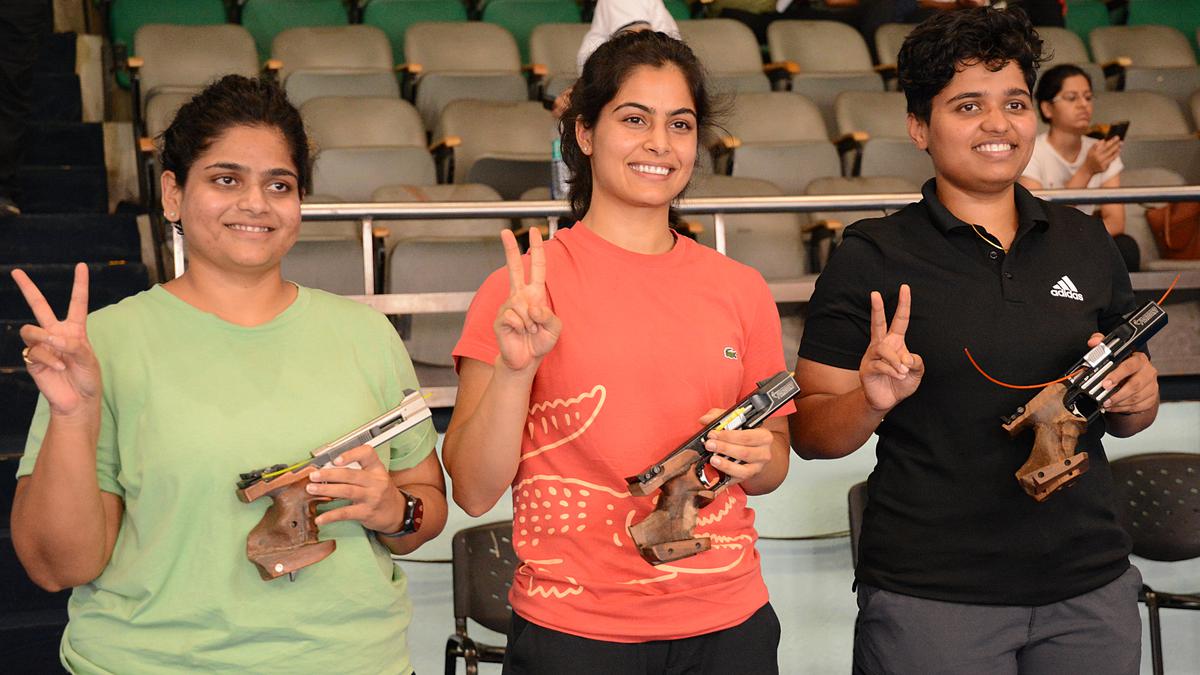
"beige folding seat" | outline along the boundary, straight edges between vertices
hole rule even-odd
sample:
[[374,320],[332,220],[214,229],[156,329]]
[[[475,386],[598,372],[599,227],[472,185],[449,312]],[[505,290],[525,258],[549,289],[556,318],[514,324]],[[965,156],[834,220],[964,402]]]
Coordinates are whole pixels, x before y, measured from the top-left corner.
[[1065,64],[1075,65],[1088,74],[1095,92],[1103,91],[1106,87],[1105,75],[1100,65],[1091,61],[1084,43],[1076,33],[1065,28],[1050,26],[1041,26],[1036,29],[1044,44],[1043,52],[1051,57],[1039,67],[1039,74],[1044,73],[1054,66]]
[[413,100],[427,129],[433,130],[443,109],[451,102],[460,99],[476,99],[496,101],[525,101],[528,97],[528,87],[522,73],[518,47],[512,35],[499,26],[481,22],[423,22],[414,24],[406,30],[404,47],[406,62],[403,67],[407,80],[406,97]]
[[828,128],[835,128],[834,102],[838,94],[845,91],[884,91],[883,80],[873,67],[867,46],[859,33],[853,28],[841,22],[780,20],[772,23],[767,32],[771,62],[788,64],[791,91],[805,95],[814,102],[821,111]]
[[1200,141],[1192,132],[1182,111],[1175,101],[1161,94],[1143,91],[1133,92],[1099,92],[1095,98],[1093,118],[1098,124],[1129,120],[1130,126],[1121,150],[1121,157],[1126,169],[1151,168],[1165,168],[1176,172],[1191,184],[1200,183]]
[[[498,238],[500,230],[509,228],[510,222],[504,218],[418,219],[380,219],[373,221],[377,231],[386,230],[385,244],[389,250],[398,243],[410,239],[450,239],[488,237]],[[501,195],[488,186],[480,184],[444,185],[395,185],[382,187],[374,191],[371,201],[390,203],[434,202],[492,202],[501,201]]]
[[801,195],[810,181],[817,177],[842,174],[837,149],[830,141],[822,116],[814,104],[802,95],[786,92],[748,92],[739,94],[734,100],[732,113],[723,126],[729,134],[723,136],[718,147],[717,171],[739,177],[752,178],[770,181],[787,194]]
[[909,24],[889,23],[881,26],[877,29],[874,39],[877,57],[880,64],[877,70],[884,76],[885,80],[891,80],[896,77],[896,70],[899,53],[904,40],[917,24]]
[[[831,177],[818,179],[811,182],[805,192],[809,195],[862,195],[912,193],[920,193],[921,184],[900,176],[870,176],[868,177]],[[879,209],[868,209],[856,211],[831,211],[811,212],[807,214],[810,227],[825,226],[832,230],[837,231],[860,220],[887,216],[894,211]]]
[[490,186],[507,199],[517,199],[520,194],[531,187],[550,185],[551,140],[557,136],[557,125],[551,113],[536,101],[510,102],[461,99],[449,103],[443,111],[434,134],[434,151],[439,163],[443,183],[482,183]]
[[839,146],[848,151],[849,175],[870,176],[902,176],[921,182],[934,175],[932,162],[927,153],[916,148],[908,134],[905,94],[897,92],[867,92],[849,91],[838,96],[835,105]]
[[[1200,269],[1200,261],[1192,260],[1170,260],[1162,259],[1155,239],[1150,229],[1146,216],[1146,210],[1162,206],[1166,203],[1131,203],[1125,205],[1126,222],[1125,233],[1134,239],[1139,246],[1141,267],[1142,271],[1153,271],[1179,269]],[[1176,172],[1160,168],[1142,168],[1123,171],[1120,178],[1122,187],[1175,187],[1187,184],[1183,177]]]
[[1189,98],[1189,106],[1193,122],[1194,128],[1200,129],[1200,89]]
[[716,92],[727,94],[738,92],[770,91],[772,86],[764,68],[758,43],[752,31],[742,23],[729,19],[701,19],[678,21],[681,38],[694,52],[709,74],[711,85]]
[[419,115],[411,104],[399,98],[371,97],[367,98],[349,97],[318,97],[306,101],[300,108],[311,143],[319,151],[332,148],[349,147],[404,146],[426,147],[425,133]]
[[347,202],[365,202],[370,200],[375,190],[381,187],[400,184],[411,185],[432,185],[436,183],[436,172],[433,160],[426,148],[418,146],[385,146],[381,147],[358,147],[328,148],[318,153],[314,161],[313,178],[313,191],[330,195]]
[[575,82],[579,75],[576,56],[590,25],[582,23],[549,23],[539,25],[533,29],[530,38],[531,69],[537,79],[539,97],[552,99]]
[[1200,90],[1200,68],[1187,37],[1175,28],[1157,25],[1113,26],[1094,29],[1089,35],[1092,52],[1096,60],[1118,73],[1122,89],[1126,91],[1150,91],[1165,95],[1184,106],[1193,92]]
[[[808,272],[803,234],[804,230],[802,217],[794,212],[773,214],[740,214],[724,216],[726,235],[726,252],[728,256],[755,268],[768,280],[786,280],[799,278]],[[721,197],[764,197],[779,196],[784,193],[774,184],[761,179],[715,175],[699,175],[694,177],[682,198]],[[715,248],[716,238],[713,216],[705,214],[685,215],[685,220],[696,225],[697,241]]]
[[279,77],[293,104],[300,105],[309,99],[320,96],[354,96],[399,97],[399,85],[394,69],[390,45],[383,31],[373,26],[351,25],[296,28],[285,30],[274,37],[272,44],[272,66],[279,68]]
[[[374,269],[370,267],[371,277],[366,276],[368,261],[372,259],[369,244],[364,242],[361,224],[356,220],[334,221],[319,221],[305,220],[301,224],[298,240],[282,261],[283,277],[301,285],[341,295],[360,295],[374,290]],[[304,203],[327,203],[340,201],[330,195],[307,195]]]

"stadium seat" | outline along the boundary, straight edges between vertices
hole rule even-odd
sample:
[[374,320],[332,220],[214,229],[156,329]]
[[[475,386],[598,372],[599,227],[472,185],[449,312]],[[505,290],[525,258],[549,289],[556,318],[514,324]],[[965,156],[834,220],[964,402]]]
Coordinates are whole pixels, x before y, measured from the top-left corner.
[[670,14],[677,22],[691,19],[693,16],[692,10],[688,0],[665,0],[664,4]]
[[1200,129],[1200,91],[1196,91],[1189,99],[1189,106],[1194,126],[1194,128]]
[[404,40],[406,31],[410,25],[421,22],[465,22],[468,18],[466,6],[459,0],[371,0],[364,9],[363,23],[382,29],[392,45],[394,62],[405,63]]
[[284,278],[310,288],[315,288],[339,295],[361,295],[367,293],[367,287],[374,293],[374,280],[368,281],[364,273],[365,258],[362,237],[348,237],[340,239],[326,238],[314,239],[306,238],[302,233],[300,237],[282,260],[281,269]]
[[427,129],[432,130],[446,105],[455,100],[465,98],[499,101],[525,101],[528,97],[528,87],[521,73],[521,63],[517,45],[511,34],[499,26],[482,22],[450,23],[431,22],[414,24],[407,29],[405,40],[405,71],[409,84],[406,95],[413,100]]
[[1086,47],[1081,39],[1073,32],[1064,28],[1049,26],[1036,27],[1039,36],[1044,40],[1043,53],[1050,58],[1039,67],[1039,75],[1058,65],[1067,64],[1075,65],[1086,72],[1091,80],[1093,90],[1097,92],[1105,90],[1106,82],[1104,72],[1100,65],[1091,61]]
[[[503,249],[495,233],[484,237],[453,239],[405,239],[393,247],[388,257],[386,291],[391,293],[458,292],[474,292],[491,273],[505,264]],[[465,313],[426,313],[411,316],[401,320],[401,333],[414,364],[447,368],[453,366],[451,352],[462,332]]]
[[854,152],[849,156],[849,175],[866,176],[903,176],[913,181],[922,181],[933,176],[933,166],[928,154],[916,148],[907,131],[907,114],[905,95],[898,92],[864,92],[848,91],[838,96],[835,105],[840,148]]
[[[1200,29],[1200,9],[1194,0],[1129,0],[1128,26],[1161,25],[1173,27],[1186,36],[1195,36]],[[1200,44],[1194,45],[1196,58],[1200,61]]]
[[880,63],[879,71],[884,78],[889,81],[896,77],[896,70],[898,55],[905,38],[915,28],[915,24],[905,24],[889,23],[881,26],[877,29],[874,39],[877,57]]
[[816,104],[821,111],[828,129],[835,127],[834,102],[838,94],[845,91],[883,91],[883,80],[873,67],[867,46],[860,34],[847,24],[831,21],[802,21],[783,20],[772,22],[767,32],[770,57],[773,62],[789,64],[791,90],[806,96]]
[[[726,230],[726,252],[728,256],[755,268],[769,281],[797,279],[807,273],[802,217],[796,213],[748,214],[727,215],[723,218]],[[716,197],[752,197],[779,196],[784,193],[771,182],[754,178],[714,175],[695,175],[683,198]],[[688,215],[686,219],[701,226],[698,242],[714,247],[716,242],[713,215]]]
[[[192,0],[188,2],[162,2],[158,0],[113,0],[108,12],[109,35],[114,54],[114,63],[122,63],[129,54],[137,30],[142,26],[148,24],[203,25],[219,25],[226,22],[226,8],[223,0]],[[128,86],[128,74],[118,70],[117,77],[121,86]]]
[[718,93],[731,94],[735,92],[763,92],[772,90],[771,82],[764,70],[759,45],[753,33],[745,24],[729,19],[704,19],[678,21],[681,37],[692,49],[709,74],[711,87]]
[[545,23],[534,28],[530,38],[530,60],[533,71],[538,80],[539,95],[543,97],[553,98],[573,84],[579,75],[577,67],[577,55],[583,40],[589,29],[589,25],[580,23],[567,24]]
[[431,185],[436,183],[436,173],[433,159],[424,147],[404,146],[386,147],[349,147],[325,149],[318,153],[314,162],[313,177],[314,192],[336,197],[344,201],[359,202],[369,201],[374,191],[381,187],[400,184],[413,185]]
[[352,96],[399,97],[399,86],[393,66],[391,47],[384,32],[372,26],[353,25],[349,26],[294,28],[282,31],[275,37],[272,46],[272,58],[279,68],[279,76],[292,103],[298,106],[310,98],[325,96]]
[[1152,91],[1171,97],[1182,105],[1187,105],[1188,96],[1200,89],[1200,72],[1193,49],[1186,36],[1175,29],[1165,26],[1113,26],[1095,29],[1090,36],[1091,49],[1097,61],[1103,64],[1117,64],[1112,68],[1118,75],[1123,89],[1127,91]]
[[1073,32],[1083,40],[1087,40],[1090,32],[1096,28],[1110,25],[1109,9],[1103,0],[1068,0],[1067,13],[1065,18],[1066,28]]
[[580,9],[574,0],[488,0],[483,10],[482,20],[501,26],[508,30],[517,42],[523,63],[530,63],[530,36],[535,27],[547,23],[578,23],[580,19]]
[[[1177,269],[1200,269],[1200,261],[1186,260],[1162,260],[1155,238],[1149,227],[1146,216],[1146,211],[1151,208],[1160,207],[1166,203],[1130,203],[1125,205],[1126,221],[1125,232],[1137,242],[1140,250],[1140,262],[1142,271],[1153,271]],[[1175,187],[1187,184],[1183,177],[1176,172],[1160,168],[1125,169],[1120,176],[1122,187]]]
[[[498,243],[499,230],[510,228],[509,220],[502,218],[464,218],[460,219],[415,219],[399,220],[377,219],[373,222],[377,229],[386,229],[385,244],[388,251],[399,242],[411,239],[494,237]],[[403,185],[387,186],[377,189],[372,196],[372,201],[391,203],[430,202],[490,202],[501,201],[501,195],[488,186],[479,184],[421,186]]]
[[[806,195],[863,195],[909,193],[919,193],[922,183],[899,176],[872,176],[870,177],[834,177],[820,178],[811,182],[806,191]],[[893,211],[879,209],[856,211],[831,211],[811,212],[807,215],[811,227],[816,227],[822,224],[837,231],[862,219],[883,217]]]
[[[274,38],[280,33],[291,28],[323,26],[339,26],[349,24],[349,19],[345,4],[340,0],[239,0],[243,5],[241,9],[241,24],[253,35],[261,58],[265,60],[271,53]],[[185,4],[183,3],[162,3],[166,4]]]
[[550,112],[537,102],[507,102],[464,99],[451,102],[442,113],[434,135],[434,150],[440,163],[442,183],[482,183],[490,186],[507,199],[516,199],[529,187],[550,185],[551,142],[556,133],[556,122]]
[[1191,184],[1200,183],[1200,141],[1192,132],[1182,111],[1175,101],[1161,94],[1144,92],[1105,92],[1096,94],[1093,118],[1098,121],[1111,122],[1130,120],[1130,126],[1121,150],[1121,157],[1126,169],[1153,168],[1165,168],[1176,172]]
[[350,147],[409,146],[426,147],[425,134],[418,114],[410,103],[397,98],[320,97],[307,100],[300,109],[311,142],[318,151],[333,148]]
[[837,150],[831,142],[820,112],[813,103],[801,95],[788,92],[751,92],[738,95],[734,101],[732,113],[724,126],[730,135],[723,137],[718,148],[717,172],[739,177],[769,180],[786,194],[799,195],[813,178],[842,174]]

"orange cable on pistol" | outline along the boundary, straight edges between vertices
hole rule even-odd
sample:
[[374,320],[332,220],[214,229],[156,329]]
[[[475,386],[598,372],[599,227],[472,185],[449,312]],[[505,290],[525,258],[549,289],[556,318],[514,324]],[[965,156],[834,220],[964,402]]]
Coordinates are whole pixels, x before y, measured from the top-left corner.
[[1177,273],[1173,280],[1162,296],[1157,303],[1157,304],[1161,305],[1166,298],[1172,291],[1176,284],[1179,280],[1181,276],[1181,273]]
[[991,382],[1000,386],[1013,389],[1037,389],[1061,382],[1065,381],[1076,374],[1078,370],[1067,375],[1048,382],[1028,385],[1015,385],[1001,381],[991,376],[981,368],[972,356],[968,348],[964,348],[964,352],[971,363],[981,375]]

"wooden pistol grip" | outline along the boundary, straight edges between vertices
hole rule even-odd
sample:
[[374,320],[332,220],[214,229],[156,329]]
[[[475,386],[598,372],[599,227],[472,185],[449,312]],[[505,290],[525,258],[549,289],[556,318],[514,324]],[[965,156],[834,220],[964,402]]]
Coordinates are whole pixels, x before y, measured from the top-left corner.
[[273,500],[263,517],[247,536],[247,557],[255,564],[264,580],[274,579],[320,561],[332,553],[336,547],[335,541],[319,541],[315,520],[318,503],[330,501],[329,497],[310,495],[305,488],[310,482],[306,475],[265,493]]
[[1024,491],[1039,502],[1044,501],[1059,489],[1068,486],[1088,470],[1088,453],[1075,453],[1078,439],[1087,426],[1087,419],[1069,412],[1062,403],[1066,388],[1060,383],[1045,388],[1028,403],[1020,416],[1004,426],[1013,438],[1032,426],[1035,433],[1034,445],[1029,457],[1015,474]]
[[693,471],[685,471],[663,484],[655,510],[641,522],[631,525],[629,531],[643,558],[654,566],[688,557],[710,549],[711,543],[708,537],[695,538],[692,532],[696,524],[699,508],[712,500],[712,493],[704,488]]
[[690,446],[679,450],[668,457],[659,465],[661,471],[648,480],[639,480],[639,475],[628,479],[630,493],[636,496],[647,496],[664,486],[668,482],[685,473],[689,472],[692,468],[701,458],[701,453]]

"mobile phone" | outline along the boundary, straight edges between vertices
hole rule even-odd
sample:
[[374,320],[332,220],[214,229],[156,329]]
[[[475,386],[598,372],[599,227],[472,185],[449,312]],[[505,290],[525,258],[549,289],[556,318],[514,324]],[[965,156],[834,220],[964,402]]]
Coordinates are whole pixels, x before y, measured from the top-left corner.
[[1104,140],[1107,140],[1116,137],[1124,141],[1130,124],[1130,120],[1124,120],[1110,124],[1108,130],[1104,136]]

